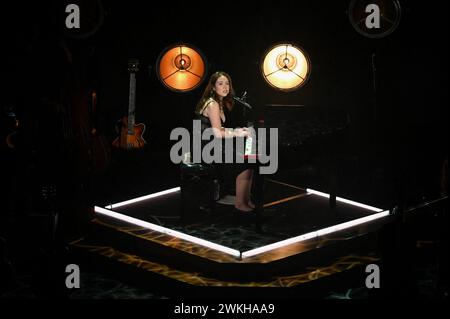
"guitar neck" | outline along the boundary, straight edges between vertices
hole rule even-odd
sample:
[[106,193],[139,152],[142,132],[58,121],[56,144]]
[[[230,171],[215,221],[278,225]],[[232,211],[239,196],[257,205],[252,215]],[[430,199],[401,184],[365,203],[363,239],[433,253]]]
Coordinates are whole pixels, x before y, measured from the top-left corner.
[[135,110],[136,90],[136,84],[135,73],[130,73],[130,79],[129,98],[128,119],[128,125],[127,130],[128,128],[128,134],[134,134],[135,116]]

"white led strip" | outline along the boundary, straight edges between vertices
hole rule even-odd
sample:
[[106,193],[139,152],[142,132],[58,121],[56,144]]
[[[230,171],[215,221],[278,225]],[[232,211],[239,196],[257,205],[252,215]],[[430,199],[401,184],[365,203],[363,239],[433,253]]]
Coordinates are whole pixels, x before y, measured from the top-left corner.
[[175,192],[180,191],[180,187],[176,187],[170,189],[155,193],[143,196],[133,199],[106,206],[105,208],[110,209],[111,209],[127,205],[141,201],[157,197],[171,193]]
[[[345,203],[362,208],[373,211],[378,212],[383,212],[383,209],[378,208],[370,206],[353,201],[347,199],[339,198],[341,197],[336,197],[336,199],[337,201]],[[306,189],[307,193],[309,193],[328,198],[330,197],[330,195],[322,192],[317,191],[310,189]]]
[[345,229],[368,222],[377,219],[385,217],[389,215],[389,211],[385,211],[378,213],[354,220],[329,227],[295,237],[291,238],[258,248],[243,252],[242,255],[242,259],[246,258],[272,250],[286,246],[292,244],[301,242],[313,238],[318,237],[335,232]]
[[[243,259],[292,244],[297,243],[352,227],[358,225],[381,218],[385,217],[389,215],[389,211],[383,211],[382,209],[370,206],[339,197],[335,197],[337,201],[345,203],[376,212],[378,213],[347,222],[325,228],[281,241],[254,249],[246,251],[241,254],[240,251],[224,246],[193,236],[161,226],[140,220],[129,216],[112,211],[111,209],[123,206],[175,192],[180,191],[180,186],[167,190],[143,196],[122,202],[106,206],[107,209],[95,206],[95,212],[133,224],[194,243]],[[306,189],[307,193],[317,195],[322,197],[329,198],[329,194],[310,189]]]
[[239,258],[240,256],[240,251],[224,246],[202,239],[164,227],[144,221],[125,215],[109,210],[96,206],[95,207],[95,212],[120,220],[142,227],[152,230],[175,237],[207,247],[233,256]]

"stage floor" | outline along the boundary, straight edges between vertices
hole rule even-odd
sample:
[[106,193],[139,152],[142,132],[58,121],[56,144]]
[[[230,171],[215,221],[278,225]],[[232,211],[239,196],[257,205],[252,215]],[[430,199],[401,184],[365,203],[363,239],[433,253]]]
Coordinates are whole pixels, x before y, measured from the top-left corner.
[[240,251],[246,251],[285,240],[290,238],[354,220],[377,213],[375,211],[338,201],[336,207],[331,208],[327,198],[308,192],[300,187],[273,180],[267,179],[264,188],[264,210],[261,216],[260,227],[256,227],[251,218],[238,218],[233,212],[233,206],[217,204],[210,210],[196,209],[182,212],[181,195],[179,190],[152,198],[113,208],[115,212],[199,238]]

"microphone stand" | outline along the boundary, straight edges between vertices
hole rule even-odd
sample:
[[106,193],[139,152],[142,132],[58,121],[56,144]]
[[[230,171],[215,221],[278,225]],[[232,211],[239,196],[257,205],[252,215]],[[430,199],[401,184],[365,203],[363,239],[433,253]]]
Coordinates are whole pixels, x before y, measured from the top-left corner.
[[253,108],[250,104],[245,101],[246,91],[241,98],[234,96],[233,95],[233,100],[237,101],[239,103],[244,106],[243,115],[246,122],[248,122],[247,119],[247,109],[248,109],[252,110]]
[[234,96],[233,99],[246,107],[246,108],[251,109],[252,109],[252,106],[245,101],[244,99]]

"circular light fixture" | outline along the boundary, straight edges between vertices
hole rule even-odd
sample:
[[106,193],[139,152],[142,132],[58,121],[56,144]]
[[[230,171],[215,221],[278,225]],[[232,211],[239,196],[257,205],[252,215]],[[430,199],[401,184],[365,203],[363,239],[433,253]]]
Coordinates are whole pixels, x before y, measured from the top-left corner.
[[296,46],[289,44],[277,44],[269,49],[263,57],[263,60],[261,64],[261,70],[264,78],[268,84],[277,89],[283,91],[293,91],[304,85],[310,74],[310,63],[306,53]]
[[[74,1],[70,0],[65,0],[63,4],[67,11],[68,5],[76,3],[79,9],[80,14],[79,17],[81,27],[77,28],[64,28],[64,34],[71,38],[78,39],[82,39],[87,38],[95,34],[103,24],[105,16],[104,7],[103,9],[102,1],[98,0],[82,0]],[[66,15],[60,15],[65,18],[67,17],[68,13],[64,14]]]
[[184,44],[177,44],[169,47],[162,51],[157,60],[157,74],[160,81],[170,90],[178,92],[185,92],[190,91],[198,87],[206,77],[206,66],[205,59],[199,50],[190,45]]
[[369,38],[382,38],[392,33],[399,25],[401,17],[402,11],[399,1],[395,0],[352,0],[349,6],[348,14],[351,24],[358,33]]

